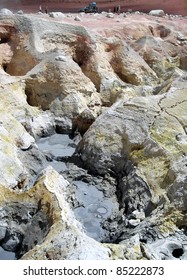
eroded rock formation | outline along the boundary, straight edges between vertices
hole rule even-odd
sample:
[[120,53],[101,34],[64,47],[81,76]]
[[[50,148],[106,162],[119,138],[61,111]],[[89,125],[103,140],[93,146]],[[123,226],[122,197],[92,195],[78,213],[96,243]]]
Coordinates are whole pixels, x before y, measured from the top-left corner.
[[[187,82],[186,64],[187,42],[187,21],[184,17],[166,16],[161,18],[145,14],[115,15],[109,19],[106,14],[92,15],[80,15],[81,20],[76,22],[71,14],[52,18],[47,15],[36,14],[24,15],[1,15],[0,20],[0,142],[1,161],[0,166],[0,246],[6,250],[15,252],[17,258],[30,259],[186,259],[187,178]],[[96,201],[90,210],[101,221],[94,224],[102,227],[104,233],[98,242],[89,236],[75,215],[77,207],[81,207],[81,199],[76,196],[80,186],[77,181],[85,182],[81,196],[89,196],[89,191],[101,196],[100,203],[107,199],[106,205],[102,208]],[[73,140],[69,145],[77,150],[72,154],[55,154],[39,149],[38,139],[56,133],[70,133]],[[55,165],[63,163],[63,168],[58,167],[60,174],[51,167],[55,160]],[[109,200],[113,202],[114,208],[107,212]]]

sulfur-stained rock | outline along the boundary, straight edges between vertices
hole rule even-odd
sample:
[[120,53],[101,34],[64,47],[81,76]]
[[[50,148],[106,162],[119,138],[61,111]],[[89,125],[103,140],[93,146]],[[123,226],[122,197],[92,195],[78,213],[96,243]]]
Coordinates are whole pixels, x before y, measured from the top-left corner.
[[[91,171],[101,174],[105,174],[109,172],[115,173],[120,179],[119,183],[120,199],[127,202],[124,203],[126,214],[142,207],[148,207],[146,211],[150,212],[153,205],[158,204],[160,199],[167,194],[168,187],[170,189],[169,196],[173,202],[176,194],[176,200],[179,202],[178,209],[185,209],[184,200],[177,199],[180,195],[176,193],[181,184],[181,190],[185,198],[185,181],[186,168],[185,164],[186,160],[186,133],[184,129],[186,126],[186,90],[178,83],[178,90],[176,87],[172,88],[166,93],[162,95],[143,97],[136,97],[126,102],[122,100],[117,102],[100,116],[92,125],[86,133],[79,145],[79,151],[83,160]],[[135,179],[137,174],[143,182],[139,182],[142,187],[147,185],[149,194],[141,205],[141,198],[136,206],[136,200],[137,194],[134,197],[133,191],[142,189],[140,187],[134,188],[134,183],[129,181],[131,178]],[[145,188],[140,197],[143,198],[146,193]],[[183,135],[183,138],[175,138],[178,134]],[[130,200],[135,197],[135,202]],[[171,196],[171,194],[174,189],[176,190]],[[180,170],[176,167],[180,165]],[[129,190],[128,195],[124,195]],[[136,208],[131,209],[131,205]]]
[[117,260],[121,259],[126,260],[133,260],[148,259],[142,254],[141,245],[139,241],[139,237],[138,235],[134,235],[133,237],[127,240],[122,242],[119,244],[108,244],[104,245],[107,246],[111,251],[111,259],[113,260]]
[[[15,252],[17,258],[26,259],[134,259],[186,259],[187,253],[186,249],[187,197],[186,185],[187,163],[187,139],[186,44],[186,19],[181,17],[158,17],[137,13],[127,13],[125,17],[119,15],[117,25],[113,26],[113,19],[106,18],[106,14],[90,15],[84,14],[82,21],[75,21],[73,16],[53,17],[43,14],[1,15],[0,20],[0,175],[0,246],[6,250]],[[70,133],[70,137],[79,136],[70,142],[71,155],[65,156],[61,143],[49,142],[50,150],[55,149],[56,153],[39,150],[39,146],[34,142],[40,138],[55,133]],[[92,237],[102,228],[101,243],[87,236],[86,218],[79,219],[83,225],[74,217],[72,207],[77,214],[76,207],[85,207],[84,211],[93,209],[93,223],[97,220]],[[111,201],[111,211],[101,205],[106,199]],[[78,197],[79,191],[87,203],[82,205]],[[57,166],[63,177],[53,170],[50,165]],[[73,155],[77,142],[78,147]],[[106,219],[101,218],[107,213]],[[83,184],[84,190],[79,189]]]
[[[1,78],[0,95],[1,99],[0,106],[0,116],[1,122],[0,133],[1,143],[0,147],[2,160],[1,161],[1,184],[9,188],[19,189],[23,189],[27,187],[36,175],[34,173],[39,171],[45,162],[45,158],[40,157],[40,161],[38,160],[39,156],[39,152],[36,150],[32,156],[28,156],[30,152],[34,150],[33,147],[35,144],[35,138],[42,135],[50,134],[53,129],[54,131],[54,123],[50,113],[45,112],[41,112],[38,108],[29,106],[26,100],[24,81],[14,77],[11,77],[3,71],[1,71]],[[30,160],[33,163],[26,163],[24,159]]]
[[[3,119],[4,117],[5,119],[4,112],[8,112],[9,116],[10,114],[15,118],[14,122],[18,121],[17,124],[21,130],[20,122],[25,128],[28,132],[37,137],[37,135],[46,134],[54,129],[54,119],[51,113],[46,111],[47,112],[42,112],[39,108],[35,107],[31,107],[27,102],[27,97],[25,93],[25,83],[23,79],[12,77],[7,74],[1,69],[1,80],[0,93],[1,101],[0,106],[0,110]],[[9,123],[7,118],[6,122],[10,129],[13,124]]]
[[142,37],[133,43],[133,48],[140,54],[155,73],[160,77],[164,78],[164,76],[168,77],[168,71],[170,71],[180,64],[180,60],[179,49],[178,52],[176,48],[172,43],[168,42],[169,40],[165,41],[163,40],[163,36],[167,37],[167,35],[160,34],[161,38],[155,35],[155,37],[151,36],[146,36]]
[[[18,155],[16,143],[17,141],[17,145],[25,148],[26,147],[31,146],[33,142],[33,138],[28,134],[26,132],[22,126],[21,129],[20,129],[19,125],[21,125],[13,118],[12,118],[7,114],[6,116],[7,120],[13,119],[14,121],[14,133],[10,134],[6,128],[5,129],[6,125],[5,123],[5,128],[1,123],[0,132],[0,138],[1,142],[0,151],[1,156],[0,169],[0,180],[1,184],[10,188],[17,188],[15,187],[22,188],[27,182],[27,173],[24,167],[21,162],[18,158]],[[26,138],[24,139],[20,137],[20,130],[22,131],[22,132]],[[21,143],[22,139],[24,142]]]
[[[66,111],[64,112],[65,107],[62,101],[67,95],[76,93],[83,96],[84,102],[89,107],[90,101],[98,103],[99,96],[96,97],[96,90],[101,92],[101,99],[104,104],[110,95],[116,81],[122,85],[125,83],[140,84],[144,84],[155,83],[157,76],[139,55],[133,51],[130,46],[126,45],[123,41],[113,39],[108,42],[102,38],[95,38],[94,34],[89,33],[82,27],[69,26],[59,22],[57,23],[51,22],[51,26],[49,30],[48,23],[42,19],[30,16],[21,16],[18,18],[14,18],[13,34],[9,35],[13,53],[12,57],[6,64],[6,71],[12,75],[25,75],[27,72],[26,81],[26,93],[28,97],[28,102],[32,105],[41,105],[44,110],[49,109],[61,118],[65,118]],[[70,119],[74,118],[75,113],[78,116],[85,109],[84,105],[81,110],[76,112],[74,105],[69,111]],[[98,105],[92,108],[94,114],[99,112]],[[22,35],[16,33],[16,29],[20,29]],[[77,107],[81,108],[80,103],[77,99]],[[121,61],[117,61],[119,56],[123,58]],[[26,26],[30,33],[26,32]],[[58,106],[58,112],[54,109]],[[10,21],[5,24],[10,25]],[[51,28],[53,29],[53,35],[51,32]],[[114,102],[112,97],[110,102]],[[75,97],[74,100],[69,102],[74,103]],[[62,24],[64,28],[61,28]]]
[[[157,77],[156,75],[145,62],[132,48],[124,43],[120,42],[120,44],[116,44],[116,46],[114,46],[114,51],[110,62],[115,72],[124,82],[129,83],[134,85],[149,84],[154,84],[156,81]],[[136,72],[135,69],[139,69]]]
[[[0,198],[1,215],[0,218],[0,225],[6,228],[6,235],[1,241],[2,246],[7,250],[15,251],[18,258],[27,259],[102,259],[109,259],[109,250],[99,243],[85,235],[81,226],[74,216],[66,200],[67,188],[69,184],[66,180],[50,167],[48,167],[41,175],[33,188],[27,192],[20,194],[13,192],[1,187]],[[7,197],[9,197],[8,204],[7,201]]]
[[[81,142],[80,147],[82,158],[91,169],[96,171],[101,174],[103,173],[107,173],[109,170],[117,172],[121,170],[127,159],[130,152],[138,147],[140,149],[143,144],[148,136],[148,125],[153,119],[158,109],[159,112],[159,107],[156,107],[156,101],[154,106],[150,105],[151,107],[146,116],[145,112],[146,108],[141,110],[132,105],[133,99],[129,103],[122,100],[120,100],[117,102],[101,115],[93,124],[83,137],[83,141]],[[95,154],[95,146],[97,146],[97,154]],[[136,114],[132,113],[135,109]],[[92,133],[92,129],[96,132]],[[146,98],[141,99],[146,101]],[[141,118],[144,118],[142,123]],[[88,157],[90,159],[87,161]]]

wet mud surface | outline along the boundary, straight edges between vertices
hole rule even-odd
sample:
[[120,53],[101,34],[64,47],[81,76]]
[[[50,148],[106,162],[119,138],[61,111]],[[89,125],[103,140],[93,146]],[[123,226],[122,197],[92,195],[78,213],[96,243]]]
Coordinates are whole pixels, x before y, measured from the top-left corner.
[[90,174],[87,174],[87,171],[83,169],[78,167],[75,163],[68,163],[72,161],[72,157],[75,151],[76,146],[73,139],[69,135],[61,134],[54,134],[52,136],[40,139],[37,144],[39,148],[50,160],[49,164],[57,171],[61,173],[66,179],[70,181],[74,190],[74,214],[78,221],[80,221],[87,235],[96,240],[100,242],[105,239],[108,235],[107,229],[104,229],[102,225],[111,215],[119,210],[119,206],[117,198],[113,193],[111,197],[104,192],[102,184],[102,181],[98,179]]

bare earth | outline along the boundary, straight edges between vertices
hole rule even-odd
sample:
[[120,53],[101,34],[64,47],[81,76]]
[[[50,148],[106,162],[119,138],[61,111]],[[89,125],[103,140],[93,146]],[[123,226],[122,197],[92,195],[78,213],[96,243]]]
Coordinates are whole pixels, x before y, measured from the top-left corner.
[[[103,14],[88,14],[70,13],[66,16],[62,18],[61,17],[53,19],[49,15],[44,13],[43,15],[38,15],[39,18],[45,18],[51,21],[59,21],[65,23],[81,26],[85,26],[84,27],[94,31],[94,32],[109,36],[115,33],[115,35],[128,41],[128,37],[132,35],[132,29],[136,30],[137,27],[140,21],[145,23],[149,21],[153,23],[155,18],[155,22],[159,22],[164,24],[164,22],[168,22],[168,17],[163,17],[161,18],[157,17],[153,17],[147,14],[130,14],[126,17],[123,16],[123,14],[114,14],[114,18],[108,18]],[[171,25],[174,24],[175,28],[180,27],[186,24],[187,19],[183,17],[174,17],[171,20]],[[75,16],[78,16],[80,19],[80,21],[75,21]],[[135,32],[133,30],[134,34],[135,36]]]
[[[139,11],[148,12],[153,9],[163,9],[166,13],[187,16],[187,0],[156,0],[152,1],[142,0],[132,0],[116,1],[112,0],[108,1],[98,0],[97,4],[100,11],[108,11],[110,8],[112,12],[115,6],[121,5],[121,12],[124,12],[131,8],[134,11]],[[71,1],[43,0],[39,1],[33,0],[21,0],[23,1],[15,0],[2,0],[0,3],[0,8],[11,8],[14,12],[21,9],[25,12],[39,12],[39,7],[41,4],[44,10],[46,6],[49,12],[51,11],[74,12],[78,12],[81,7],[87,6],[90,1],[83,1],[77,0]]]

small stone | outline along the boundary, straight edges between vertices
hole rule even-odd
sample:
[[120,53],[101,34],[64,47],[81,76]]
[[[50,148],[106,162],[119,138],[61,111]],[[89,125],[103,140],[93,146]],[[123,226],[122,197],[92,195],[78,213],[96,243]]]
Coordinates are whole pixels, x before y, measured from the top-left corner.
[[114,14],[112,13],[107,13],[106,17],[110,18],[114,18]]
[[138,226],[140,223],[140,219],[131,219],[127,222],[129,222],[129,226],[134,227]]
[[49,13],[49,16],[53,18],[57,18],[60,17],[61,17],[61,18],[66,16],[62,13],[60,12],[53,12]]
[[65,56],[61,55],[57,56],[56,55],[55,60],[58,61],[67,62],[67,58]]
[[151,10],[149,13],[149,15],[162,17],[166,14],[165,13],[163,10],[158,10],[160,9],[156,10]]
[[95,217],[101,219],[103,217],[101,215],[97,214],[96,213]]
[[145,219],[145,215],[144,211],[140,211],[136,210],[132,212],[133,217],[136,219],[140,220],[144,220]]
[[80,17],[77,16],[73,19],[76,21],[81,21]]
[[23,14],[23,10],[20,10],[16,13],[19,14]]

